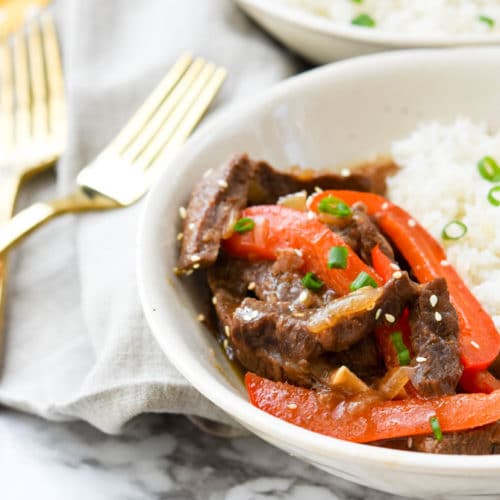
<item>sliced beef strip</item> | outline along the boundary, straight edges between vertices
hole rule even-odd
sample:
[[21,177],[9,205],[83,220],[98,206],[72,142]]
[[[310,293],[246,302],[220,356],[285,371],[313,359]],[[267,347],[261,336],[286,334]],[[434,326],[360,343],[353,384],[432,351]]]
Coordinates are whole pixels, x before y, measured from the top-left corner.
[[[454,394],[463,369],[460,363],[458,337],[459,329],[458,316],[450,301],[446,282],[442,277],[422,286],[421,284],[418,296],[410,308],[410,322],[412,347],[415,356],[412,362],[414,369],[411,375],[411,381],[420,394],[427,396],[435,396],[447,394]],[[416,358],[420,358],[423,362],[417,362]]]
[[333,173],[323,173],[310,170],[298,170],[290,172],[276,170],[265,161],[257,161],[255,165],[254,175],[251,182],[248,200],[250,205],[275,203],[279,197],[292,193],[304,190],[311,194],[317,186],[322,189],[350,190],[366,192],[375,192],[383,195],[385,191],[385,180],[382,185],[376,177],[387,177],[388,173],[384,165],[380,164],[365,172],[360,167],[359,171],[353,170],[349,175],[345,176]]
[[[209,282],[215,296],[217,313],[227,332],[238,359],[244,367],[266,377],[276,380],[283,380],[305,386],[313,386],[321,382],[329,371],[348,360],[348,356],[331,356],[326,353],[349,349],[371,333],[378,322],[387,322],[386,315],[398,317],[407,303],[413,297],[415,285],[410,282],[405,273],[400,279],[392,280],[378,291],[376,301],[370,300],[370,308],[347,311],[340,307],[344,315],[330,327],[313,334],[310,328],[311,319],[323,309],[330,307],[331,300],[326,305],[307,309],[298,310],[294,303],[286,302],[268,302],[248,297],[244,298],[235,309],[234,305],[242,296],[231,296],[231,283],[226,290],[220,276],[217,280],[212,277]],[[224,311],[234,310],[231,319]],[[332,302],[347,300],[345,296]],[[386,312],[377,315],[378,308]],[[364,293],[372,292],[367,288]],[[223,300],[230,305],[222,304]]]
[[495,377],[500,379],[500,355],[499,355],[489,368],[490,373],[492,373]]
[[440,441],[436,440],[434,436],[419,436],[413,437],[409,444],[411,444],[409,449],[426,453],[443,454],[472,455],[487,455],[493,453],[493,436],[496,424],[491,424],[485,426],[461,432],[443,433],[443,439]]
[[499,424],[490,424],[488,425],[465,431],[444,433],[441,441],[436,440],[434,436],[414,436],[406,438],[401,438],[373,443],[380,446],[402,450],[439,454],[480,455],[487,455],[494,452],[495,440],[495,427]]
[[365,381],[369,383],[378,377],[382,377],[385,372],[385,367],[383,358],[378,348],[375,340],[373,336],[368,336],[363,339],[354,345],[348,350],[336,353],[332,353],[328,358],[334,366],[346,366],[354,373]]
[[178,263],[178,271],[185,271],[191,269],[194,264],[203,267],[213,264],[216,260],[219,252],[220,242],[229,225],[234,224],[240,211],[246,206],[248,189],[254,166],[253,162],[246,155],[235,157],[218,169],[202,179],[193,190],[184,223],[182,245]]
[[237,358],[245,368],[273,380],[292,382],[304,386],[311,386],[319,382],[323,373],[319,370],[317,360],[323,352],[317,338],[308,331],[304,318],[295,317],[287,304],[281,303],[272,304],[251,298],[245,298],[235,311],[231,327],[231,340]]
[[305,189],[310,192],[317,186],[324,189],[348,189],[360,191],[376,191],[380,175],[385,176],[384,169],[380,167],[381,175],[374,169],[368,174],[354,173],[348,176],[344,176],[332,173],[316,173],[311,171],[299,174],[277,171],[268,164],[261,161],[257,162],[250,160],[247,154],[235,156],[229,161],[202,178],[193,190],[184,223],[182,245],[178,265],[178,272],[187,272],[195,267],[207,267],[216,261],[219,251],[221,239],[235,221],[239,213],[244,207],[254,204],[275,203],[280,196]]
[[251,262],[235,259],[220,259],[208,272],[209,283],[213,293],[220,287],[231,291],[242,300],[249,293],[254,294],[258,299],[270,302],[284,302],[293,303],[295,310],[301,310],[305,308],[318,307],[327,303],[335,297],[335,293],[325,287],[317,293],[310,292],[302,284],[303,273],[298,270],[302,265],[302,260],[294,251],[279,251],[277,261],[257,261]]
[[[391,279],[382,287],[377,290],[377,295],[373,304],[368,308],[350,310],[349,302],[358,294],[373,294],[373,288],[362,289],[332,301],[324,307],[314,311],[308,322],[309,328],[314,331],[325,351],[334,352],[345,351],[372,332],[378,324],[392,325],[401,314],[408,303],[416,295],[418,286],[410,280],[406,272],[401,272],[401,277]],[[319,329],[318,325],[324,317],[335,317],[334,323],[329,328]]]
[[333,230],[338,233],[355,252],[368,264],[372,264],[371,251],[377,244],[384,254],[394,261],[394,253],[392,247],[377,226],[367,214],[365,205],[362,203],[356,203],[352,208],[352,215],[349,222],[341,228],[332,227]]

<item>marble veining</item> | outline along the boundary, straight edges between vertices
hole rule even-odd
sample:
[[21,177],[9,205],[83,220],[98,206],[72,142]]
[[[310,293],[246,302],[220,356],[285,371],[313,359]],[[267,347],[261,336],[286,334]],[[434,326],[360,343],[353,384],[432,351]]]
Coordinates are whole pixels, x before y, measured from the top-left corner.
[[9,411],[1,411],[0,416],[0,499],[5,500],[227,500],[387,500],[401,498],[370,490],[330,476],[292,457],[254,437],[226,439],[203,433],[185,417],[169,415],[153,415],[141,416],[130,423],[122,436],[108,436],[83,423],[53,423]]

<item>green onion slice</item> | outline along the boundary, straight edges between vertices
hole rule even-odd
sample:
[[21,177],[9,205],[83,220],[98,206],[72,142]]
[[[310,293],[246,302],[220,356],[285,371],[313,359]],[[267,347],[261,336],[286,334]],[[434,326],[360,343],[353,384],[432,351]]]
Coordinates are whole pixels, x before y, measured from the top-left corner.
[[361,271],[358,275],[350,285],[350,290],[355,291],[366,286],[370,286],[374,288],[378,288],[378,286],[374,279],[370,275],[364,271]]
[[399,362],[401,366],[407,366],[410,362],[410,354],[408,349],[404,343],[402,336],[402,331],[397,331],[391,334],[391,341],[397,353]]
[[497,162],[490,156],[484,156],[477,164],[480,175],[486,180],[490,182],[500,182],[500,168]]
[[484,15],[480,15],[479,17],[479,21],[484,23],[488,25],[491,28],[493,28],[495,24],[495,20],[492,18],[488,16]]
[[253,219],[245,217],[238,220],[233,227],[235,231],[239,233],[243,233],[247,232],[251,230],[255,227],[255,223]]
[[331,196],[326,196],[328,197],[323,198],[318,205],[318,210],[323,213],[327,213],[334,216],[340,217],[344,217],[351,216],[352,212],[349,206],[343,201],[335,197]]
[[362,27],[368,27],[370,28],[375,27],[376,24],[374,19],[369,15],[365,13],[362,13],[353,19],[351,22],[354,25]]
[[444,226],[442,233],[442,238],[445,240],[458,240],[464,237],[467,233],[468,229],[466,225],[462,222],[457,220],[453,220]]
[[308,272],[302,279],[301,281],[304,287],[314,291],[318,291],[322,288],[324,284],[314,273],[310,272]]
[[500,206],[500,185],[499,185],[490,189],[488,193],[488,197],[487,197],[490,204],[496,207]]
[[434,416],[429,419],[429,422],[435,438],[438,441],[442,441],[443,437],[443,435],[439,420],[437,416]]
[[339,246],[335,246],[337,247],[333,247],[329,250],[328,257],[328,269],[346,269],[347,267],[348,250],[347,247]]

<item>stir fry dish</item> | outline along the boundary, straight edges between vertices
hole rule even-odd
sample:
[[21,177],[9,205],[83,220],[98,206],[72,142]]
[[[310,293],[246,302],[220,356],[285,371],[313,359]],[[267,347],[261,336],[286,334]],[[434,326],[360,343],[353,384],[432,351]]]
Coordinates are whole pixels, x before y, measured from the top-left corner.
[[279,171],[262,161],[253,161],[246,155],[238,155],[217,169],[207,171],[193,191],[187,209],[179,209],[184,224],[176,273],[185,276],[202,270],[211,292],[213,313],[220,340],[229,358],[242,367],[251,404],[285,421],[328,436],[355,442],[432,453],[465,454],[488,454],[500,452],[500,336],[493,321],[447,260],[442,246],[417,222],[418,214],[410,214],[384,197],[387,177],[399,168],[390,160],[379,160],[339,173],[319,173],[303,170]]

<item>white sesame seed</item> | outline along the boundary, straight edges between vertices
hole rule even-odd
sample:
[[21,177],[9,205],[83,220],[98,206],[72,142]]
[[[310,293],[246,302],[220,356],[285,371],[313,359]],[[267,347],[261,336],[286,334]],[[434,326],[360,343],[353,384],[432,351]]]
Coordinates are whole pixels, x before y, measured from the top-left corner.
[[475,341],[473,340],[470,342],[472,346],[476,349],[480,349],[480,345]]
[[212,304],[215,305],[217,304],[217,298],[218,297],[214,296],[212,298]]
[[179,216],[182,218],[180,219],[185,219],[187,215],[187,211],[186,211],[185,207],[181,206],[180,208],[179,206]]
[[179,274],[180,271],[178,267],[175,267],[174,266],[173,271],[176,275]]
[[190,256],[190,260],[193,262],[198,262],[202,259],[201,258],[198,254],[192,254],[194,255]]
[[315,186],[314,189],[315,192],[318,193],[322,193],[323,191],[323,189],[318,186]]
[[256,283],[254,282],[250,282],[248,285],[248,290],[254,290],[256,287]]
[[377,310],[375,315],[375,319],[378,320],[380,317],[382,313],[382,309],[380,308],[378,309]]
[[292,410],[297,409],[297,404],[293,403],[289,403],[287,406],[287,408]]
[[341,176],[346,177],[348,177],[351,173],[350,169],[348,168],[342,168],[340,172]]
[[195,224],[193,223],[189,223],[188,225],[188,229],[190,230],[194,230],[195,226]]
[[437,305],[438,301],[438,297],[434,294],[432,296],[431,294],[429,301],[432,308],[433,308]]
[[227,339],[224,339],[223,344],[224,349],[226,349],[227,351],[229,344],[229,343]]
[[305,316],[305,314],[301,312],[296,312],[292,313],[292,316],[297,318],[301,318]]
[[415,358],[416,362],[418,363],[422,363],[427,361],[427,358],[420,356],[419,356]]
[[392,314],[386,313],[384,316],[387,322],[392,323],[393,323],[397,320],[396,319]]
[[402,272],[400,271],[395,271],[392,275],[393,278],[396,279],[400,279],[402,276]]
[[299,257],[303,257],[303,251],[300,249],[294,249],[295,254]]
[[193,270],[191,269],[190,269],[186,271],[185,274],[187,276],[189,276],[193,274]]
[[411,227],[415,227],[417,223],[416,222],[414,219],[409,219],[408,222],[408,226]]
[[210,168],[204,172],[203,177],[204,178],[208,177],[212,173],[213,169],[211,168]]
[[194,270],[195,268],[195,270],[200,268],[200,264],[199,263],[195,263],[192,267]]
[[438,322],[442,321],[442,316],[437,310],[434,315],[436,321]]
[[411,437],[409,437],[407,443],[408,448],[410,448],[411,450],[413,442],[413,438]]
[[228,183],[224,180],[220,179],[222,180],[218,180],[217,183],[220,187],[224,188],[224,189],[228,187]]
[[310,211],[307,214],[307,218],[310,220],[312,220],[316,218],[316,214],[314,212]]
[[391,270],[392,269],[396,271],[401,269],[400,268],[398,264],[396,263],[390,263]]
[[198,313],[197,320],[200,322],[204,322],[206,318],[205,319],[205,315],[200,313],[199,315]]
[[448,266],[449,266],[449,262],[446,260],[441,260],[440,262],[441,266],[445,267]]
[[387,210],[389,208],[389,204],[388,202],[384,202],[381,207],[383,211],[384,210]]
[[182,232],[181,232],[177,234],[177,240],[180,241],[182,240],[184,235],[183,234]]
[[304,303],[308,300],[309,296],[309,292],[307,290],[303,290],[300,294],[298,298],[299,301],[303,303]]
[[225,325],[224,328],[224,332],[227,337],[230,337],[230,327],[227,325]]

